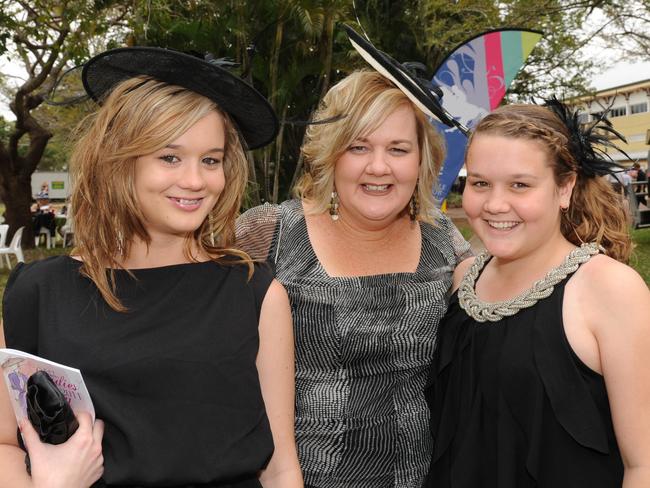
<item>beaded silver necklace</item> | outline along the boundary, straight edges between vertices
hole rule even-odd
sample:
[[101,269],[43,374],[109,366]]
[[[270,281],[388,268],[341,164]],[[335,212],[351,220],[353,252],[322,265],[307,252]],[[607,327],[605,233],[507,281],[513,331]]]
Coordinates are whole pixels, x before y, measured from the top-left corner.
[[555,285],[564,279],[571,273],[575,272],[581,264],[589,260],[593,255],[598,254],[601,249],[597,243],[585,243],[569,253],[561,264],[548,272],[545,277],[535,282],[531,288],[511,299],[503,301],[490,303],[481,301],[475,294],[475,284],[480,272],[491,256],[485,252],[476,257],[474,262],[462,279],[458,292],[458,298],[460,306],[470,317],[479,322],[498,321],[505,317],[512,316],[521,310],[532,306],[540,300],[549,296],[553,291]]

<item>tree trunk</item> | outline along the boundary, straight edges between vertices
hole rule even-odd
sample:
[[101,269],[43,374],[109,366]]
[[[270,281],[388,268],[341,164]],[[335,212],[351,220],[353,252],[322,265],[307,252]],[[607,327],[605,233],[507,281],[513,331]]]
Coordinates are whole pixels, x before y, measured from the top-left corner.
[[[298,180],[302,173],[303,167],[303,155],[301,150],[300,152],[292,178],[289,189],[291,193],[292,192]],[[304,137],[303,140],[304,142]]]
[[[278,112],[277,101],[277,87],[279,67],[279,57],[283,39],[284,27],[284,21],[281,16],[277,22],[271,59],[269,68],[270,84],[269,102],[275,111]],[[264,176],[264,191],[265,201],[269,202],[273,202],[273,190],[271,186],[271,176],[272,164],[269,160],[271,155],[271,148],[269,144],[264,150],[264,162],[263,166]],[[275,165],[279,164],[276,160]]]
[[[27,97],[27,104],[23,101],[20,89],[12,105],[14,112],[17,116],[16,125],[10,135],[8,149],[0,143],[0,196],[6,208],[5,222],[10,225],[8,240],[20,226],[25,226],[22,241],[22,248],[29,249],[34,247],[31,212],[30,211],[32,193],[31,186],[31,175],[36,169],[52,134],[41,126],[38,122],[29,112],[27,107],[40,105],[41,98]],[[29,145],[25,155],[21,155],[18,150],[19,142],[25,135],[29,135]]]
[[[241,77],[253,87],[252,65],[251,58],[248,49],[249,43],[247,35],[243,28],[236,35],[237,48],[235,52],[241,58],[237,60],[241,63],[242,69]],[[254,157],[252,152],[248,151],[246,155],[248,164],[248,173],[249,171],[247,190],[248,201],[246,203],[252,207],[260,205],[261,201],[260,194],[260,186]],[[245,4],[241,2],[234,2],[236,9],[237,22],[240,27],[244,24],[243,15],[243,8]]]
[[323,33],[321,39],[321,46],[323,70],[319,101],[323,99],[329,89],[331,80],[332,61],[333,49],[333,43],[334,37],[333,33],[334,27],[334,16],[332,12],[328,10],[325,19]]
[[[249,175],[248,194],[251,207],[257,206],[261,204],[259,185],[257,178],[257,173],[255,165],[255,161],[252,153],[247,151],[247,159],[248,163]],[[249,183],[253,181],[253,184]]]
[[21,247],[24,249],[30,249],[34,247],[34,238],[32,226],[32,218],[30,210],[31,202],[31,175],[25,176],[11,174],[5,176],[0,187],[0,197],[5,204],[4,223],[9,224],[9,233],[5,244],[8,245],[13,235],[18,228],[25,226],[22,238]]
[[273,190],[272,199],[273,203],[278,203],[279,197],[279,178],[281,166],[281,159],[283,143],[283,139],[285,124],[286,114],[287,116],[288,105],[285,105],[282,111],[280,126],[279,132],[276,138],[276,153],[274,171],[273,186]]

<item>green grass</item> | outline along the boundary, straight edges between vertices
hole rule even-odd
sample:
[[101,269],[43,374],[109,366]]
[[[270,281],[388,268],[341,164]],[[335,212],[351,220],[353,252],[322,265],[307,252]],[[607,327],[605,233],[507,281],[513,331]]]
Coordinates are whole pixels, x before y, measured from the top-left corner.
[[450,192],[447,196],[446,198],[447,202],[447,206],[450,208],[454,208],[461,207],[462,205],[462,195],[458,193],[452,192]]
[[469,241],[474,234],[470,226],[468,225],[458,225],[457,227],[465,239]]
[[642,276],[646,283],[650,286],[650,228],[645,228],[632,231],[632,238],[636,246],[629,264]]

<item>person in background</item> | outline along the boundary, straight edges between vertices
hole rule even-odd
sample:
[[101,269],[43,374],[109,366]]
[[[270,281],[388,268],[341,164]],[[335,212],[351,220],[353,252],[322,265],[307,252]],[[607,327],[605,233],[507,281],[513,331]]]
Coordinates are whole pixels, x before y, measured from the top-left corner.
[[50,204],[49,193],[45,192],[41,192],[36,195],[36,207],[32,209],[32,223],[34,236],[38,236],[38,235],[42,228],[47,230],[50,234],[51,237],[54,237],[56,230],[56,226],[54,210]]
[[45,192],[41,191],[36,196],[36,200],[38,211],[43,212],[53,212],[53,209],[51,208],[50,201],[49,192]]
[[4,339],[1,344],[81,369],[99,419],[94,426],[88,414],[77,411],[80,427],[66,443],[54,446],[41,443],[29,422],[19,425],[31,459],[31,480],[25,469],[25,454],[17,446],[15,419],[4,388],[0,394],[0,487],[44,487],[87,488],[102,476],[101,487],[302,488],[293,432],[293,344],[291,318],[286,292],[265,266],[254,264],[248,255],[234,248],[234,222],[247,181],[246,147],[260,147],[274,139],[278,122],[267,101],[246,83],[213,64],[190,55],[160,48],[125,48],[105,52],[87,62],[81,75],[88,94],[103,105],[85,127],[70,162],[74,182],[70,208],[75,220],[75,248],[70,256],[60,256],[18,266],[10,277],[4,294]]
[[426,488],[556,488],[560,487],[635,488],[650,487],[650,291],[639,275],[626,264],[632,249],[626,217],[617,194],[601,176],[612,170],[611,161],[602,159],[591,142],[595,134],[572,123],[578,118],[554,98],[545,106],[511,105],[498,108],[479,123],[471,137],[466,155],[468,177],[462,203],[472,228],[485,246],[487,252],[460,264],[454,274],[454,294],[440,329],[440,339],[425,393],[431,409],[431,432],[435,442]]
[[[642,204],[647,206],[647,202],[645,193],[647,193],[647,181],[648,179],[646,173],[638,162],[634,162],[632,168],[633,174],[632,174],[634,181],[640,183],[635,186],[635,191],[638,204]],[[645,184],[641,184],[641,182],[645,182]]]
[[237,243],[254,257],[273,262],[278,280],[287,288],[292,308],[296,346],[296,434],[299,457],[307,487],[419,488],[424,480],[433,442],[427,428],[429,416],[423,394],[426,375],[435,347],[438,321],[445,312],[453,267],[469,254],[469,247],[453,224],[436,208],[432,192],[444,155],[441,139],[425,115],[404,92],[376,71],[356,71],[330,89],[313,119],[334,121],[309,126],[302,152],[307,169],[295,188],[296,198],[278,205],[265,205],[248,210],[237,221]]

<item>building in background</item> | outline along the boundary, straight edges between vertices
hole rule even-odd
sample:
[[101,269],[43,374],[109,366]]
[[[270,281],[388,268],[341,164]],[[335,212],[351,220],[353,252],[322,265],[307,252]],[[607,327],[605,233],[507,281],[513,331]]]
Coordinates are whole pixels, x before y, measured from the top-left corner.
[[70,180],[68,172],[41,172],[37,171],[32,174],[31,179],[32,196],[35,197],[41,190],[44,184],[48,184],[49,198],[53,200],[66,200],[70,193]]
[[589,96],[581,97],[568,101],[568,103],[580,109],[583,113],[581,122],[586,123],[594,121],[594,116],[606,109],[610,109],[608,117],[614,128],[626,138],[627,144],[616,142],[630,157],[632,162],[626,160],[624,156],[612,150],[607,151],[615,161],[619,161],[626,166],[630,166],[633,161],[638,161],[643,168],[647,168],[650,148],[650,79],[645,80],[600,90]]

